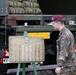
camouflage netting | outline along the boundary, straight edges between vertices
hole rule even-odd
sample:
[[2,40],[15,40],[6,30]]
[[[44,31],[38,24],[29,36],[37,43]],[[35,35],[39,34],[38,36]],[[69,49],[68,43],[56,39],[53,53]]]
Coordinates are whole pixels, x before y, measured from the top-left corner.
[[42,12],[39,5],[37,0],[8,0],[9,10],[9,14],[42,14]]

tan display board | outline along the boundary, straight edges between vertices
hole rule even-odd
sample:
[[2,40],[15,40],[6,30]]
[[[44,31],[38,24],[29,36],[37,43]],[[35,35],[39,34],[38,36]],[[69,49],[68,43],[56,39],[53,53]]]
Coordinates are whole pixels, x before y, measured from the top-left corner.
[[9,36],[9,58],[10,62],[16,63],[17,62],[43,62],[45,59],[45,50],[44,39],[41,37],[31,37],[17,36]]

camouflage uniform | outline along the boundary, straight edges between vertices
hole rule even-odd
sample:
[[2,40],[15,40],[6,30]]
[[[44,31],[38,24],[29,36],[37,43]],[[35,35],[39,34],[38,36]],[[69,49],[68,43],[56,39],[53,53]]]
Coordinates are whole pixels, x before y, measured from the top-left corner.
[[61,29],[63,30],[60,31],[59,37],[57,41],[57,62],[58,66],[59,66],[63,67],[60,72],[62,73],[59,75],[76,75],[76,74],[72,74],[73,71],[75,67],[74,63],[75,65],[75,53],[73,49],[74,47],[74,38],[72,33],[65,27]]

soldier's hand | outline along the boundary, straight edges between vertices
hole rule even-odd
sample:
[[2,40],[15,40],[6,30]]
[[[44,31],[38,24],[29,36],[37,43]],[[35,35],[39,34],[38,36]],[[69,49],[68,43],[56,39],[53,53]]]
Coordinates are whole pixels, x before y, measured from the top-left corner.
[[60,74],[61,67],[57,67],[55,70],[55,73]]

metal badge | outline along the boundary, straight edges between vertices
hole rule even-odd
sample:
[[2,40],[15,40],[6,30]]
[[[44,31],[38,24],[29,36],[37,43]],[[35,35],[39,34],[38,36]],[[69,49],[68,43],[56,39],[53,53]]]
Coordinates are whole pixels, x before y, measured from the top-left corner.
[[29,43],[30,39],[29,37],[25,37],[25,42],[28,43]]

